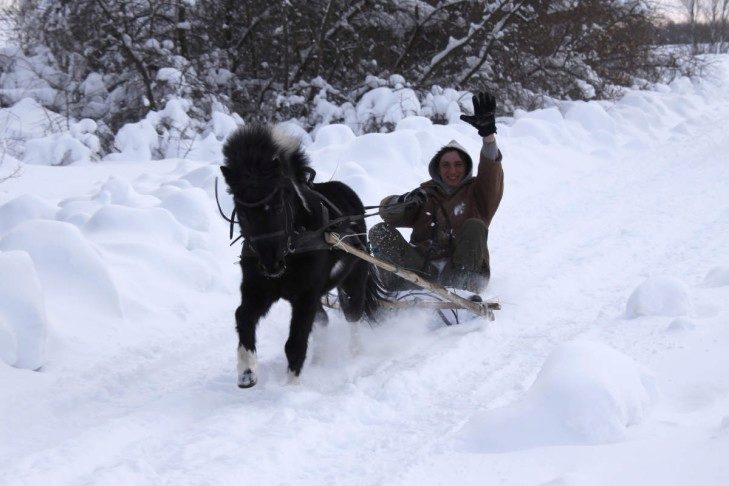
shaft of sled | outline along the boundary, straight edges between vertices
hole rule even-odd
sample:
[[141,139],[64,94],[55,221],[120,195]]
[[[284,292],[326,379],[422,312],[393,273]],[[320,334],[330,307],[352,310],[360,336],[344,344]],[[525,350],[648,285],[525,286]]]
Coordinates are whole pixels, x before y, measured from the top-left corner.
[[[461,308],[460,304],[450,301],[445,301],[425,300],[418,298],[411,300],[393,300],[385,302],[383,306],[390,308],[406,308],[413,307],[431,309],[457,309]],[[482,303],[490,310],[499,310],[501,306],[497,303],[491,302],[486,302]]]
[[325,241],[333,247],[354,255],[402,278],[430,291],[451,302],[478,315],[485,316],[490,320],[494,320],[494,316],[493,311],[489,308],[488,303],[471,301],[449,291],[445,287],[434,284],[424,279],[417,274],[375,257],[344,242],[337,233],[324,233]]

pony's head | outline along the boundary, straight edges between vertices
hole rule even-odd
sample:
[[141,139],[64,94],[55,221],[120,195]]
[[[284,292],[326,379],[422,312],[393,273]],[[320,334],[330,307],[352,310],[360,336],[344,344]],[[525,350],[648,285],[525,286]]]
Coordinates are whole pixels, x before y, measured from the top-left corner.
[[264,125],[251,125],[239,129],[230,136],[223,147],[224,162],[221,171],[233,197],[243,236],[258,256],[262,273],[273,278],[280,276],[285,270],[285,258],[291,250],[291,239],[293,235],[295,214],[294,199],[301,194],[299,185],[307,180],[307,160],[298,140],[277,129]]

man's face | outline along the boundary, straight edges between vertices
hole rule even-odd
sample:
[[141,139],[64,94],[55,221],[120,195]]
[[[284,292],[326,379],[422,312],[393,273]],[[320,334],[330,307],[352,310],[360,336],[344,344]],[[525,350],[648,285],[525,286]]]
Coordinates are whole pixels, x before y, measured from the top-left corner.
[[448,151],[441,156],[439,163],[439,174],[443,182],[450,187],[453,188],[457,187],[464,178],[466,170],[466,165],[458,151]]

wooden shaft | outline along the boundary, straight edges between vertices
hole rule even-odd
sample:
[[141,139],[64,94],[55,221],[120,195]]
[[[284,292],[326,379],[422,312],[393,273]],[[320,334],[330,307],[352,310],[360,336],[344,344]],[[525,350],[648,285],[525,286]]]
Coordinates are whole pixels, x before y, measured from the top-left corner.
[[493,310],[489,307],[489,303],[479,302],[474,302],[449,291],[444,287],[430,282],[424,279],[414,272],[407,270],[373,256],[344,242],[338,233],[324,233],[325,241],[333,247],[354,255],[400,277],[417,285],[422,288],[428,289],[443,298],[478,315],[485,316],[490,320],[494,319]]
[[[417,298],[410,300],[391,300],[384,303],[384,307],[395,308],[406,308],[413,307],[433,309],[457,309],[462,308],[458,303],[447,301],[424,300]],[[485,302],[483,303],[488,309],[495,310],[500,310],[500,304],[493,302]]]

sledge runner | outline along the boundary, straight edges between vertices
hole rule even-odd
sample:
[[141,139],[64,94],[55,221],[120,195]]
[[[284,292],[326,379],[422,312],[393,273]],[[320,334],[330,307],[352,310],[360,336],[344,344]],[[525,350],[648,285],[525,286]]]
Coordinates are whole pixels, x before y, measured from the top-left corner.
[[[490,266],[487,242],[489,225],[499,205],[503,192],[502,156],[495,142],[495,97],[483,91],[473,98],[474,115],[461,115],[461,119],[475,127],[483,140],[476,176],[473,175],[473,161],[464,148],[454,140],[438,150],[429,163],[429,173],[432,179],[406,194],[388,196],[382,200],[381,216],[384,221],[371,228],[369,236],[375,256],[418,273],[426,279],[479,294],[487,286],[490,276]],[[408,281],[388,272],[382,272],[383,285],[390,291],[402,290],[412,288]],[[397,227],[412,228],[410,243],[405,240]]]

